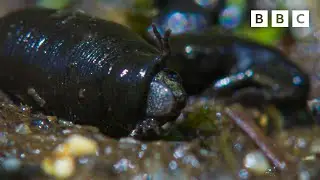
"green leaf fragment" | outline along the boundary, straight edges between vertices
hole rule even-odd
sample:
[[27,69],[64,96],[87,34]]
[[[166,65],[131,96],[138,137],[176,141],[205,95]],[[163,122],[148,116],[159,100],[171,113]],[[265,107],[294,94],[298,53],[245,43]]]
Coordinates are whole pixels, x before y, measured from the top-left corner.
[[276,44],[281,38],[284,32],[284,29],[282,28],[267,27],[265,28],[254,28],[246,26],[239,28],[235,31],[235,35],[242,37],[248,38],[253,40],[259,43],[275,46]]
[[49,8],[57,9],[61,9],[67,6],[70,2],[70,0],[53,0],[55,1],[51,0],[39,0],[37,3],[37,5],[42,7]]

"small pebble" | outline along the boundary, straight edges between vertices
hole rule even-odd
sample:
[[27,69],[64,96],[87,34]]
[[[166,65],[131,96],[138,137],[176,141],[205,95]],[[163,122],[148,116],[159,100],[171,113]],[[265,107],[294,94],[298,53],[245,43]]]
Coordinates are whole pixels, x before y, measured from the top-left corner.
[[119,149],[130,149],[134,148],[139,144],[141,143],[139,141],[134,139],[135,138],[128,137],[126,138],[122,138],[119,140],[119,144],[118,145]]
[[71,154],[69,145],[67,144],[59,144],[54,150],[53,152],[56,157],[66,156]]
[[238,173],[239,178],[242,179],[249,179],[250,175],[250,173],[245,169],[241,169]]
[[259,151],[256,151],[249,153],[245,156],[244,161],[244,165],[248,170],[257,175],[261,175],[265,173],[271,167],[267,159],[264,155],[264,154]]
[[68,121],[60,119],[58,120],[58,124],[59,124],[66,127],[70,127],[74,125],[71,121]]
[[118,141],[121,143],[138,144],[139,144],[139,141],[135,140],[136,139],[129,137],[125,137],[127,138],[122,138]]
[[47,120],[51,122],[57,121],[57,117],[55,116],[47,116]]
[[5,159],[2,164],[2,166],[5,170],[10,171],[15,171],[19,169],[21,165],[21,164],[20,160],[19,160],[15,158],[7,158],[9,159]]
[[118,173],[121,173],[135,168],[135,165],[129,160],[125,158],[120,159],[117,163],[116,162],[113,166],[114,170]]
[[72,130],[70,129],[66,129],[62,130],[63,135],[64,134],[68,134],[72,133]]
[[86,137],[79,135],[75,134],[69,136],[64,143],[56,148],[56,152],[63,152],[74,156],[91,155],[95,155],[98,150],[98,144],[93,140]]
[[310,175],[307,171],[304,171],[300,172],[299,176],[299,180],[310,180],[311,179]]
[[17,125],[15,129],[16,133],[23,134],[30,134],[31,132],[31,131],[28,125],[23,123],[18,125]]
[[64,156],[56,159],[46,158],[43,160],[41,166],[44,171],[48,174],[57,178],[68,178],[72,176],[75,170],[75,161],[72,157],[68,156]]
[[8,142],[7,133],[5,132],[0,132],[0,144],[6,144]]
[[310,149],[311,153],[316,154],[320,154],[320,139],[315,139],[311,144]]
[[[309,180],[314,179],[314,176],[312,179],[312,175],[313,176],[317,173],[313,173],[309,171],[311,170],[304,164],[300,164],[297,170],[297,175],[298,173],[299,180]],[[317,179],[318,179],[320,178],[315,178]]]

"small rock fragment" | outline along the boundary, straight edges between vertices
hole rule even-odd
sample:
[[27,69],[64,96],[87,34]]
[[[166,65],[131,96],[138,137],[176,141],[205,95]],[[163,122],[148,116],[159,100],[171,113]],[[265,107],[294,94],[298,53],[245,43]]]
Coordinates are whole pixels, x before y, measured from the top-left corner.
[[0,145],[4,145],[8,142],[7,133],[5,132],[0,132]]
[[127,138],[122,138],[118,141],[121,143],[135,144],[139,144],[139,141],[135,140],[136,139],[129,137],[125,137]]
[[114,169],[117,173],[120,173],[125,172],[131,169],[134,169],[135,167],[135,166],[129,159],[123,158],[121,159],[117,162],[117,163],[113,165]]
[[62,133],[66,135],[67,134],[71,134],[72,133],[72,129],[64,129],[63,131],[62,129]]
[[74,125],[71,121],[68,121],[60,119],[58,120],[58,124],[60,124],[62,126],[66,127],[70,127]]
[[267,170],[271,168],[271,167],[267,159],[263,154],[263,153],[259,151],[255,151],[247,154],[244,159],[244,165],[248,170],[257,175],[261,175],[265,173]]
[[75,160],[70,156],[65,156],[54,159],[50,158],[45,158],[42,162],[41,166],[45,173],[46,172],[48,174],[57,178],[68,178],[72,176],[75,170]]
[[58,178],[67,178],[73,175],[73,173],[75,169],[75,162],[74,157],[77,156],[90,155],[95,154],[98,150],[98,144],[94,141],[86,137],[76,134],[72,135],[70,135],[65,141],[64,143],[57,146],[54,151],[52,157],[44,159],[42,163],[42,169],[48,174],[54,176]]
[[30,134],[31,132],[31,131],[28,125],[23,123],[22,123],[18,125],[17,125],[15,129],[16,133],[23,134]]
[[47,116],[47,120],[51,122],[57,121],[57,117],[55,116]]
[[2,164],[2,166],[5,170],[10,171],[15,171],[19,169],[21,164],[20,160],[15,158],[8,158],[4,160]]
[[65,143],[57,147],[56,152],[59,152],[70,153],[70,155],[76,156],[89,155],[95,155],[98,149],[98,144],[93,140],[86,137],[80,135],[74,134],[75,135],[71,135],[66,139]]
[[66,156],[71,154],[70,150],[70,146],[67,144],[60,144],[54,149],[53,154],[58,157]]
[[311,144],[310,149],[311,153],[316,154],[320,154],[320,139],[315,139]]

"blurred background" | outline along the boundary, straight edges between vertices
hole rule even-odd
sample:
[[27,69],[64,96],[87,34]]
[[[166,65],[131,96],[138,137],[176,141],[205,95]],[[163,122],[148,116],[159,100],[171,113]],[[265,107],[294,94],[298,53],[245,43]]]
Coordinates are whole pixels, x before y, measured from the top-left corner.
[[[252,39],[260,43],[276,46],[281,49],[296,62],[300,64],[310,74],[313,81],[313,90],[311,94],[312,98],[320,96],[320,65],[318,61],[320,53],[319,38],[320,40],[320,2],[317,0],[1,0],[0,5],[0,17],[11,11],[31,6],[38,6],[59,9],[80,9],[88,13],[104,19],[115,21],[131,28],[146,39],[150,39],[150,27],[151,23],[157,24],[162,34],[165,29],[170,28],[174,35],[190,31],[199,32],[207,30],[218,31],[224,31],[227,33],[233,33],[238,36]],[[310,28],[250,28],[250,9],[268,10],[282,9],[295,10],[310,10]]]

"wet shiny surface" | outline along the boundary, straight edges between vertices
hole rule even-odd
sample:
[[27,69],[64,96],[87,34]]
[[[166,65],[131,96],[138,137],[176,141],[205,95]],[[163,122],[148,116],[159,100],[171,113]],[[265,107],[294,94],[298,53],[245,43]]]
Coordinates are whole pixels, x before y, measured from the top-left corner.
[[[57,12],[53,10],[39,9],[34,8],[14,13],[2,19],[1,31],[6,33],[1,34],[0,54],[2,58],[0,71],[1,81],[7,86],[2,88],[37,110],[44,107],[50,110],[54,114],[79,123],[96,125],[106,131],[110,126],[119,128],[125,132],[142,119],[145,112],[146,96],[152,78],[162,67],[158,66],[162,57],[156,49],[148,44],[137,35],[121,25],[90,17],[78,11],[72,12],[65,11]],[[34,96],[26,93],[28,88],[34,89]],[[44,103],[39,107],[37,99],[45,99]]]

